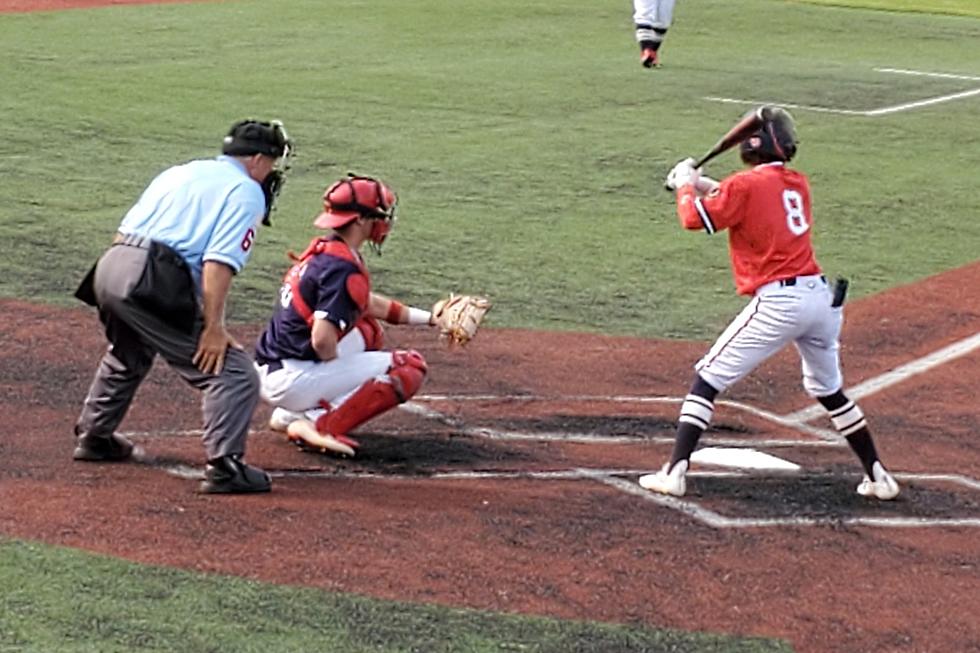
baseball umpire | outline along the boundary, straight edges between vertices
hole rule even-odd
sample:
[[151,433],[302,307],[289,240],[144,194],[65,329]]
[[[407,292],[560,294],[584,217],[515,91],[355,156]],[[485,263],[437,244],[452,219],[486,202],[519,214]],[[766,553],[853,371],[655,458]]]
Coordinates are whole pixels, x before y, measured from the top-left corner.
[[185,381],[203,392],[204,444],[207,457],[202,493],[242,493],[270,491],[270,479],[265,472],[243,462],[249,424],[259,396],[259,382],[250,358],[225,328],[225,304],[231,281],[249,259],[260,223],[269,224],[269,216],[284,181],[291,144],[281,123],[246,120],[235,123],[224,139],[221,156],[173,166],[155,177],[123,219],[111,247],[102,255],[75,295],[98,308],[109,344],[95,375],[76,425],[75,460],[100,462],[123,461],[134,456],[134,444],[115,432],[158,353]]
[[640,477],[640,486],[658,492],[682,497],[691,454],[711,421],[716,396],[744,377],[768,358],[793,342],[801,358],[804,389],[827,409],[832,423],[859,458],[866,475],[856,490],[861,495],[887,501],[896,497],[900,488],[881,463],[861,408],[844,393],[839,357],[839,337],[842,325],[845,284],[832,291],[816,260],[811,240],[813,222],[809,181],[804,174],[786,167],[797,151],[798,142],[792,116],[778,106],[760,114],[767,116],[760,128],[740,144],[740,156],[748,168],[718,182],[700,175],[691,157],[677,164],[667,177],[667,187],[676,190],[676,206],[681,225],[687,230],[702,230],[709,234],[728,229],[729,247],[737,293],[753,298],[695,366],[697,373],[681,408],[672,459],[658,472]]

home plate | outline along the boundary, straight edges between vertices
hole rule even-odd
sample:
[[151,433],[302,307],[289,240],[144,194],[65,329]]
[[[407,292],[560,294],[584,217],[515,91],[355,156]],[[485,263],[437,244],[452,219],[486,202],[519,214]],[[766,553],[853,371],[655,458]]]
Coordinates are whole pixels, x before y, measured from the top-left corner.
[[713,447],[707,447],[695,451],[691,456],[691,461],[701,464],[750,469],[762,469],[786,471],[798,471],[801,466],[778,457],[752,449]]

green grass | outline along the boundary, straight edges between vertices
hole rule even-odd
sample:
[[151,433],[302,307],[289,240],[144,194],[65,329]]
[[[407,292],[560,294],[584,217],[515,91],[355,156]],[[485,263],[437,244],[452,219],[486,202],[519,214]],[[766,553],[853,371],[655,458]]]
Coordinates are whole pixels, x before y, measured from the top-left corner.
[[143,566],[76,551],[23,542],[0,540],[0,652],[129,653],[140,651],[195,653],[226,652],[404,652],[449,653],[516,651],[542,653],[641,651],[683,653],[759,653],[792,650],[782,642],[624,626],[494,614],[485,612],[398,603],[308,589],[270,585],[241,579],[190,573],[167,568]]
[[980,18],[980,4],[975,0],[796,0],[805,3],[847,7],[853,7],[874,9],[890,11],[913,12],[931,14],[944,14],[970,16]]
[[[496,301],[491,325],[707,339],[715,335],[742,302],[731,291],[725,239],[681,232],[660,181],[674,160],[704,151],[747,107],[707,102],[705,95],[865,110],[975,88],[979,82],[886,74],[873,70],[884,66],[980,76],[980,21],[962,17],[869,11],[760,0],[681,2],[665,50],[666,67],[653,73],[639,68],[627,9],[595,2],[382,0],[366,4],[297,0],[275,6],[256,1],[148,6],[0,16],[0,110],[7,120],[4,154],[0,158],[0,294],[70,305],[73,285],[108,240],[122,216],[154,173],[177,161],[213,154],[227,125],[241,116],[280,117],[298,142],[298,158],[272,229],[262,231],[253,259],[235,284],[230,315],[234,321],[262,321],[286,264],[284,250],[305,245],[324,185],[349,170],[382,175],[400,192],[402,218],[380,259],[370,260],[379,290],[424,306],[448,291],[486,292]],[[980,193],[971,176],[980,163],[974,124],[980,97],[872,119],[796,110],[802,142],[798,164],[814,181],[818,254],[830,273],[850,275],[855,298],[973,261],[980,227],[972,214]],[[708,170],[718,177],[737,168],[731,153]]]

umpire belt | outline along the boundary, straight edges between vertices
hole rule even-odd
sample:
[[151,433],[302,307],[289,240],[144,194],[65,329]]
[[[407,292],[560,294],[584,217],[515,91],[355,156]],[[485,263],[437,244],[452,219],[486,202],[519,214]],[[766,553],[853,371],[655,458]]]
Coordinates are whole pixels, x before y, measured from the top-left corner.
[[153,239],[136,234],[127,234],[117,233],[113,240],[113,245],[119,245],[130,246],[145,249],[149,249]]

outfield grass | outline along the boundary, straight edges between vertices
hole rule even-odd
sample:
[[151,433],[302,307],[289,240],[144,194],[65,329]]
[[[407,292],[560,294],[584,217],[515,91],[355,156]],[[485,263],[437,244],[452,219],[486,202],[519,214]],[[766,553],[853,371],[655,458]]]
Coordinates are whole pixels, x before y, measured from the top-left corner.
[[767,640],[517,616],[372,600],[355,596],[263,584],[235,578],[190,573],[167,568],[141,566],[86,553],[0,539],[0,652],[54,653],[161,651],[169,653],[254,652],[444,652],[607,653],[619,651],[670,651],[674,653],[760,653],[792,650],[785,643]]
[[[450,290],[486,292],[497,302],[489,325],[710,339],[742,304],[732,293],[724,238],[681,233],[660,180],[675,160],[704,151],[747,107],[704,101],[710,95],[863,111],[977,88],[977,81],[884,74],[874,68],[900,68],[980,77],[980,20],[930,11],[978,16],[976,2],[859,1],[870,10],[762,0],[680,2],[660,71],[644,71],[638,64],[627,4],[572,1],[374,0],[371,4],[294,0],[280,3],[252,1],[129,7],[0,16],[0,112],[6,123],[0,157],[0,295],[74,306],[71,290],[151,176],[170,163],[215,153],[222,132],[240,116],[280,117],[299,143],[299,155],[272,229],[262,231],[254,258],[234,286],[231,318],[250,322],[264,319],[285,264],[284,250],[305,245],[324,184],[349,170],[383,175],[400,193],[402,218],[382,258],[371,260],[378,289],[421,305]],[[669,640],[680,650],[756,651],[780,649],[774,644],[414,607],[136,566],[30,544],[0,543],[0,651],[204,651],[218,639],[234,650],[321,650],[328,642],[337,651],[486,650],[567,651],[656,650]],[[814,180],[818,248],[828,273],[849,275],[858,297],[973,261],[979,239],[977,96],[878,118],[795,110],[802,141],[799,164]],[[718,177],[737,168],[730,154],[708,171]]]
[[[702,151],[747,108],[702,100],[718,96],[865,110],[975,88],[980,82],[883,74],[881,66],[980,76],[980,21],[971,18],[857,10],[760,0],[680,2],[661,71],[645,71],[638,66],[628,11],[616,3],[572,2],[375,1],[368,19],[361,4],[298,0],[275,5],[254,1],[109,8],[0,17],[0,107],[10,123],[0,164],[0,294],[71,305],[72,286],[114,231],[121,216],[153,175],[170,163],[215,153],[219,138],[234,119],[247,115],[282,117],[298,142],[298,158],[273,229],[261,232],[254,258],[234,286],[232,320],[264,320],[286,262],[283,251],[305,245],[324,184],[350,170],[383,175],[400,193],[402,218],[382,258],[370,261],[380,290],[423,305],[450,290],[486,292],[497,301],[490,324],[702,339],[714,337],[742,302],[731,291],[725,239],[681,232],[660,181],[674,160]],[[980,162],[974,124],[980,98],[975,97],[875,119],[796,110],[802,142],[798,165],[813,176],[819,255],[830,273],[850,275],[855,298],[974,260],[980,228],[973,215],[980,193],[972,177]],[[737,168],[732,153],[710,167],[716,176]]]
[[980,4],[975,0],[796,0],[802,2],[832,6],[875,9],[888,11],[911,12],[930,14],[944,14],[968,16],[980,18]]

